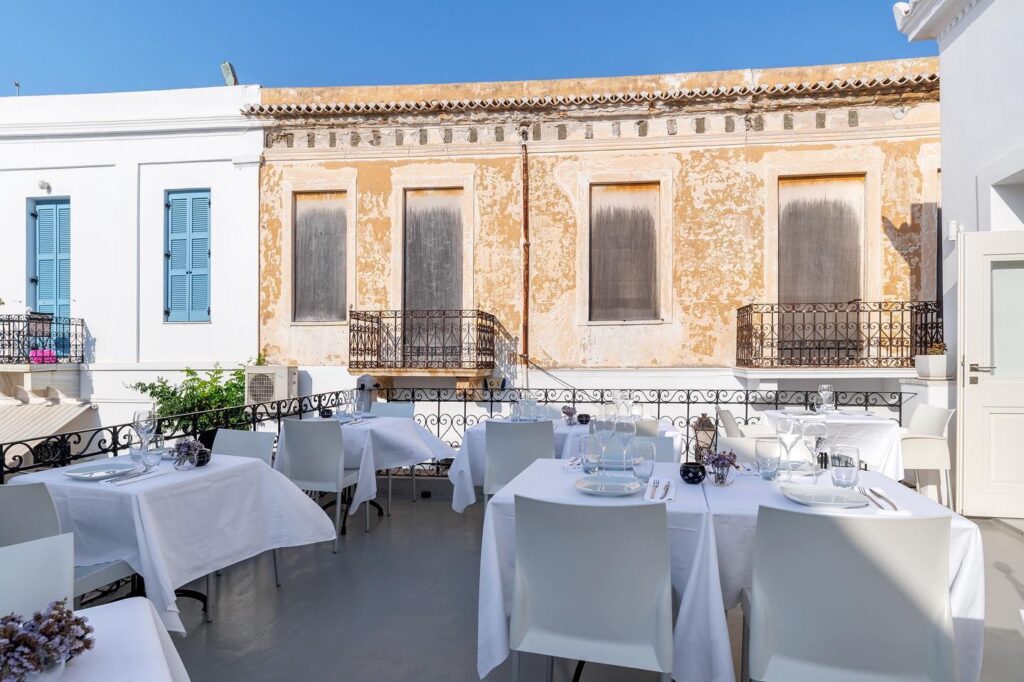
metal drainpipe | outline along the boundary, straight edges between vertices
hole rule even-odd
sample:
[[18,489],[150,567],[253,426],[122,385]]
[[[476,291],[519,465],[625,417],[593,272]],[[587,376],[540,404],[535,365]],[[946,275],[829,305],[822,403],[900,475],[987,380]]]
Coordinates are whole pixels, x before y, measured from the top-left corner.
[[523,356],[528,364],[529,356],[530,265],[529,205],[529,177],[528,136],[529,127],[523,124],[520,128],[521,142],[522,174],[522,196],[523,230],[522,244],[523,262],[522,340]]

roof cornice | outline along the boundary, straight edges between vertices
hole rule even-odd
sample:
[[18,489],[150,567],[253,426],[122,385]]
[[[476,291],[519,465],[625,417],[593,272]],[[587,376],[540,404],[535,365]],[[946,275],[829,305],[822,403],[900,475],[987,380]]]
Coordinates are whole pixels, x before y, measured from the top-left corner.
[[535,111],[629,105],[647,105],[726,102],[746,97],[759,98],[809,97],[819,95],[838,96],[857,96],[938,90],[939,73],[925,72],[905,76],[886,76],[811,82],[645,92],[626,92],[602,94],[543,96],[514,98],[462,99],[326,103],[294,103],[249,105],[241,111],[246,116],[276,119],[347,116],[359,117],[403,114],[520,111]]
[[912,41],[935,39],[941,39],[953,30],[978,2],[978,0],[910,0],[894,4],[893,11],[898,29]]

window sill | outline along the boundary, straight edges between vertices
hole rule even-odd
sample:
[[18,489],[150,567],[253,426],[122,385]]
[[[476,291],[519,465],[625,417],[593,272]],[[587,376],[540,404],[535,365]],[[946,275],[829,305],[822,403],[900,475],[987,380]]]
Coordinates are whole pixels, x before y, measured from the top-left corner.
[[200,321],[172,321],[164,320],[162,324],[167,325],[208,325],[212,324],[212,320]]
[[619,320],[599,321],[585,320],[578,322],[578,326],[585,327],[589,326],[600,327],[633,326],[649,326],[666,325],[671,323],[671,319],[657,319],[653,320]]
[[293,321],[289,324],[294,327],[344,327],[349,325],[349,320],[335,320],[333,321]]

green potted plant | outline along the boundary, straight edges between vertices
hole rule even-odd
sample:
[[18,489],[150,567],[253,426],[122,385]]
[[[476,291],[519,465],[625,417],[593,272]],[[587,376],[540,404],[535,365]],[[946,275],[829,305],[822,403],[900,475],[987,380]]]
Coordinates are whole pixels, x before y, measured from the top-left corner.
[[946,343],[939,341],[931,344],[927,347],[925,355],[915,355],[915,367],[918,377],[925,379],[947,379],[953,375],[952,357],[948,355]]

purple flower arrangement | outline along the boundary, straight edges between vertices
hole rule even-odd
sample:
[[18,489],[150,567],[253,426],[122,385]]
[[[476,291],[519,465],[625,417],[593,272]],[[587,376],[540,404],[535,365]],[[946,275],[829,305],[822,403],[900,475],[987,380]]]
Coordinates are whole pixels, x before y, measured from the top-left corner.
[[565,418],[568,425],[574,425],[576,422],[576,417],[577,411],[573,406],[566,405],[561,408],[561,412]]
[[711,472],[713,481],[716,485],[723,486],[730,484],[730,476],[733,469],[738,469],[737,460],[735,453],[731,451],[720,451],[705,458],[704,463]]
[[94,631],[83,617],[75,615],[63,599],[50,604],[45,611],[35,613],[29,620],[13,613],[0,618],[0,682],[23,682],[30,675],[67,661],[92,648],[94,641],[89,635]]

